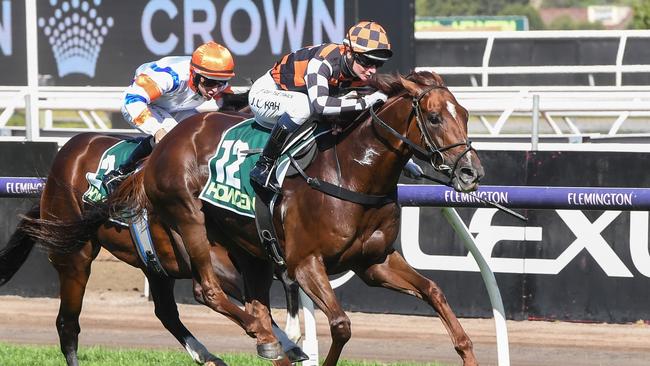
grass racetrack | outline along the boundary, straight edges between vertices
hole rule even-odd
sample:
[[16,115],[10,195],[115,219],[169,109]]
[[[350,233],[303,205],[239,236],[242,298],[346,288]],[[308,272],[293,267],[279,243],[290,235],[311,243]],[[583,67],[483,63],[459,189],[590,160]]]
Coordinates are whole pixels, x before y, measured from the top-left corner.
[[[85,347],[79,351],[79,362],[85,366],[148,366],[159,365],[192,366],[196,365],[185,352],[170,350],[126,349],[99,347]],[[57,346],[46,346],[16,345],[0,343],[0,358],[2,365],[25,366],[65,366],[65,361]],[[252,354],[225,354],[220,356],[229,366],[267,366],[272,363],[263,360]],[[442,364],[432,363],[381,363],[369,361],[354,361],[342,360],[338,365],[345,366],[442,366]]]

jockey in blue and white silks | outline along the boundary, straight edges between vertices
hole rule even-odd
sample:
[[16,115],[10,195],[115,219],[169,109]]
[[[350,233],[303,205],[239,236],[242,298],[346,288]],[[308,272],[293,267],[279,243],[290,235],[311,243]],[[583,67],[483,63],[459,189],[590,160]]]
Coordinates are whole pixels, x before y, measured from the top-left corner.
[[142,140],[125,163],[107,174],[103,181],[107,191],[111,192],[128,173],[134,169],[137,162],[151,153],[153,146],[157,143],[182,120],[199,112],[195,109],[205,102],[214,99],[219,107],[223,104],[222,97],[223,93],[231,93],[228,82],[235,75],[233,57],[227,48],[214,42],[208,42],[198,47],[191,56],[169,56],[156,61],[145,63],[137,68],[132,84],[127,87],[123,95],[121,111],[127,122],[150,137]]

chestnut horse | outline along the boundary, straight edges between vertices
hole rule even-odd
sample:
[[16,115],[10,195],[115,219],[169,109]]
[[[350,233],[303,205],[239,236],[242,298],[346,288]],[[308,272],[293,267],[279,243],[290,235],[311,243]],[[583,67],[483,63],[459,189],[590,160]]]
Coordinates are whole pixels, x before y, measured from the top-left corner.
[[[281,196],[275,197],[274,222],[279,241],[285,257],[288,276],[297,281],[305,292],[324,313],[329,321],[332,340],[324,365],[336,365],[344,346],[351,336],[350,322],[329,283],[328,276],[352,270],[370,286],[380,286],[423,299],[435,309],[451,337],[453,345],[466,366],[478,365],[472,344],[437,284],[416,272],[392,246],[400,226],[400,209],[394,200],[398,179],[407,160],[414,154],[448,177],[451,185],[458,191],[468,192],[477,189],[483,168],[467,137],[468,112],[458,102],[437,74],[413,73],[405,78],[394,75],[378,75],[373,85],[391,96],[373,117],[365,113],[342,130],[334,129],[331,134],[318,137],[319,150],[313,162],[305,171],[308,176],[358,194],[385,198],[381,204],[359,204],[315,190],[300,175],[285,179]],[[257,340],[257,354],[266,359],[281,359],[283,354],[272,331],[268,305],[273,266],[260,242],[254,219],[202,202],[198,197],[209,176],[208,161],[212,157],[222,136],[235,123],[217,114],[204,114],[189,118],[171,132],[156,148],[142,170],[127,179],[110,200],[111,206],[155,210],[159,219],[180,235],[184,248],[172,248],[187,252],[194,280],[200,285],[201,295],[208,306],[230,318]],[[225,294],[220,279],[214,274],[210,248],[218,244],[226,247],[243,275],[246,305],[244,310],[234,305]],[[98,207],[97,212],[105,212],[108,208]]]
[[[69,230],[65,224],[54,230],[39,226],[39,222],[49,222],[54,219],[67,223],[80,221],[88,205],[82,202],[82,196],[88,186],[85,174],[96,170],[104,151],[119,142],[121,138],[95,133],[83,133],[71,138],[61,149],[55,158],[39,205],[26,214],[11,237],[7,246],[0,251],[0,285],[8,282],[25,261],[37,241],[47,246],[65,245],[67,240],[76,240],[79,250],[69,251],[50,250],[49,259],[58,272],[60,283],[60,306],[56,324],[59,334],[61,349],[69,366],[77,365],[78,335],[80,331],[79,320],[85,289],[91,270],[91,264],[103,246],[119,259],[135,267],[141,268],[147,277],[155,307],[155,313],[165,327],[182,345],[197,363],[209,365],[224,365],[223,361],[208,351],[186,328],[180,320],[173,292],[175,278],[192,278],[191,263],[178,234],[161,223],[153,211],[150,217],[151,234],[162,266],[170,277],[149,273],[139,256],[127,228],[106,220],[100,225],[78,227],[87,232],[82,236],[69,237],[64,232]],[[243,303],[243,282],[225,247],[213,246],[208,254],[212,257],[212,270],[226,293]],[[275,325],[273,330],[283,338],[282,342],[290,360],[302,360],[307,356]],[[286,289],[290,313],[296,316],[298,311],[297,294],[298,287],[289,285]],[[194,287],[195,300],[204,303],[200,289]],[[224,115],[224,118],[241,121],[242,117]],[[35,231],[39,233],[35,236],[30,236]]]

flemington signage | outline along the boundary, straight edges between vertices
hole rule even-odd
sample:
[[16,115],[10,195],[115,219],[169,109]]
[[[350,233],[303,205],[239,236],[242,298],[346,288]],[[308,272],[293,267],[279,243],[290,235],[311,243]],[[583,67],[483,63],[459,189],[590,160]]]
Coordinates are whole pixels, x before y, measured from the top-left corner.
[[[637,202],[637,197],[634,191],[624,192],[607,192],[607,189],[594,189],[590,192],[573,190],[570,188],[550,188],[547,190],[561,191],[561,195],[555,197],[545,197],[546,200],[545,205],[572,208],[607,206],[616,205],[622,208],[633,208],[644,202]],[[448,203],[452,206],[474,203],[478,203],[487,200],[511,207],[534,208],[528,204],[527,206],[526,202],[531,202],[530,197],[524,197],[529,194],[528,190],[522,189],[520,193],[514,187],[511,191],[482,189],[476,192],[466,193],[458,192],[450,190],[445,190],[443,196],[444,202]],[[554,202],[552,203],[548,202],[551,198]]]

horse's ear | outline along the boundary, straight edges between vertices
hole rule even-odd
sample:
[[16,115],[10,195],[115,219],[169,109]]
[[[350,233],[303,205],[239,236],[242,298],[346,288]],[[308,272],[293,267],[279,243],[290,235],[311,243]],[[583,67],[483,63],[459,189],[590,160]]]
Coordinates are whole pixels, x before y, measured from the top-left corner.
[[411,96],[416,96],[419,94],[420,90],[419,86],[416,83],[404,78],[400,76],[400,80],[405,89],[406,89]]

